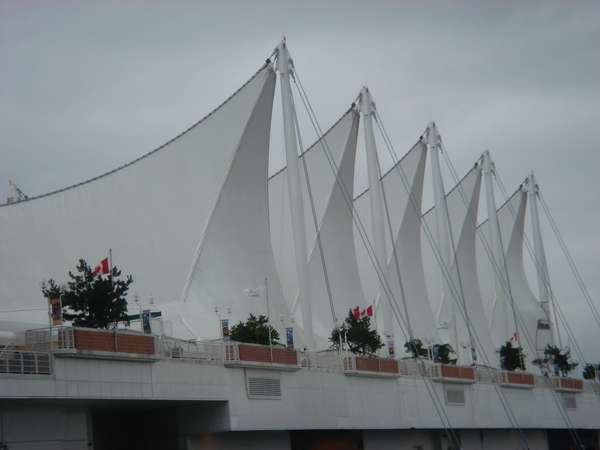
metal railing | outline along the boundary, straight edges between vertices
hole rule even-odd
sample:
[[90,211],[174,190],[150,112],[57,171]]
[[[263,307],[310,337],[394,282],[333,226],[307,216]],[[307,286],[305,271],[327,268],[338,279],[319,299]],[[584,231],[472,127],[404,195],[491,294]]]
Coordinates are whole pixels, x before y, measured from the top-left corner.
[[222,361],[230,359],[231,351],[235,352],[236,347],[232,347],[219,342],[217,343],[206,341],[184,340],[166,337],[162,337],[156,340],[156,353],[161,356],[168,358],[183,360],[195,360]]
[[427,373],[427,367],[426,363],[422,361],[408,360],[400,360],[399,363],[399,371],[402,376],[416,377],[420,377]]
[[49,353],[12,350],[4,351],[0,354],[0,374],[42,375],[50,375],[52,372],[51,359]]
[[498,376],[499,370],[491,367],[477,367],[475,371],[475,378],[478,382],[489,383],[493,383],[498,380]]
[[312,369],[334,370],[339,371],[348,370],[347,365],[348,363],[345,356],[336,353],[326,352],[322,353],[304,352],[298,351],[299,355],[300,365],[305,368]]
[[74,330],[70,327],[54,327],[52,328],[34,329],[26,331],[26,348],[30,351],[45,351],[57,349],[74,349]]

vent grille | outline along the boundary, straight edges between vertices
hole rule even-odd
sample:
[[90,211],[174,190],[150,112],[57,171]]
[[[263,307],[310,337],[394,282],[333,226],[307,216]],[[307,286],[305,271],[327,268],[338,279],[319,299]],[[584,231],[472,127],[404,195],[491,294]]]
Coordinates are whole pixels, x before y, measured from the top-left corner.
[[465,404],[465,400],[464,391],[463,389],[455,388],[447,388],[446,391],[446,400],[448,404]]
[[576,403],[576,399],[574,396],[568,395],[564,395],[563,398],[564,406],[566,409],[570,409],[575,410],[577,407]]
[[281,385],[279,379],[269,378],[248,377],[247,382],[248,398],[254,398],[281,399]]

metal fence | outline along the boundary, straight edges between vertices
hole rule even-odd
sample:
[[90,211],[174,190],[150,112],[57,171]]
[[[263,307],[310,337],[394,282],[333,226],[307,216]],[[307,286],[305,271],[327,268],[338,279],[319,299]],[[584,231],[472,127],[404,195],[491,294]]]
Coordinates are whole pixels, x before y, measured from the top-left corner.
[[26,333],[26,348],[30,351],[45,351],[57,349],[72,349],[75,347],[74,342],[74,330],[70,327],[54,327],[52,328],[47,328],[27,330]]
[[299,358],[301,366],[305,368],[312,369],[337,370],[341,371],[346,370],[351,370],[347,367],[350,363],[345,356],[339,354],[327,352],[321,353],[317,353],[303,352],[299,351]]
[[158,355],[169,358],[184,360],[195,360],[218,361],[223,361],[227,359],[231,359],[231,352],[234,351],[227,345],[220,342],[216,343],[208,341],[183,340],[166,337],[162,337],[156,340],[156,351]]
[[11,350],[5,350],[0,353],[0,374],[16,374],[39,375],[50,375],[52,372],[51,359],[49,353]]

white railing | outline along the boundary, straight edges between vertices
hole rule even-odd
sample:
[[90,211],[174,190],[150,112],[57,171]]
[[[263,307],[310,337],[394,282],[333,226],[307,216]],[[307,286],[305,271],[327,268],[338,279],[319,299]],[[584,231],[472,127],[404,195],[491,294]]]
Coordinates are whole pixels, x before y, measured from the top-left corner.
[[3,351],[0,355],[0,374],[16,374],[39,375],[48,375],[52,374],[50,357],[49,353],[11,350]]
[[404,376],[415,377],[427,376],[427,372],[426,363],[422,361],[408,360],[400,360],[399,363],[399,370],[400,374]]
[[494,368],[489,367],[477,367],[475,371],[475,377],[478,382],[488,383],[492,383],[498,381],[498,376],[499,370]]
[[172,338],[163,337],[156,340],[156,353],[164,357],[186,360],[197,360],[220,361],[226,360],[226,356],[231,352],[235,352],[236,346],[225,345],[220,342],[216,343],[208,341],[183,340]]
[[74,332],[72,327],[54,327],[52,328],[47,328],[28,330],[26,332],[26,348],[31,351],[43,351],[59,349],[74,349]]
[[314,369],[336,370],[340,371],[347,370],[356,370],[348,367],[348,365],[353,363],[345,356],[333,353],[316,353],[302,352],[298,351],[299,355],[300,365],[305,368]]

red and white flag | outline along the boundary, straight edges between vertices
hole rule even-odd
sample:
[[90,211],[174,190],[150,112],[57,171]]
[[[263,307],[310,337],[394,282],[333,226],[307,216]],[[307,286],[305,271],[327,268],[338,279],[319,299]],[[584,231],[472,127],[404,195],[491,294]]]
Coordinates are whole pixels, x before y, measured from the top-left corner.
[[518,340],[518,336],[516,331],[510,338],[509,342],[514,342]]
[[365,317],[372,317],[373,315],[373,306],[371,305],[365,309],[361,310],[358,308],[354,309],[353,311],[355,319],[359,320]]
[[105,275],[110,273],[109,257],[108,259],[108,257],[103,260],[100,263],[94,270],[93,273],[96,274]]

